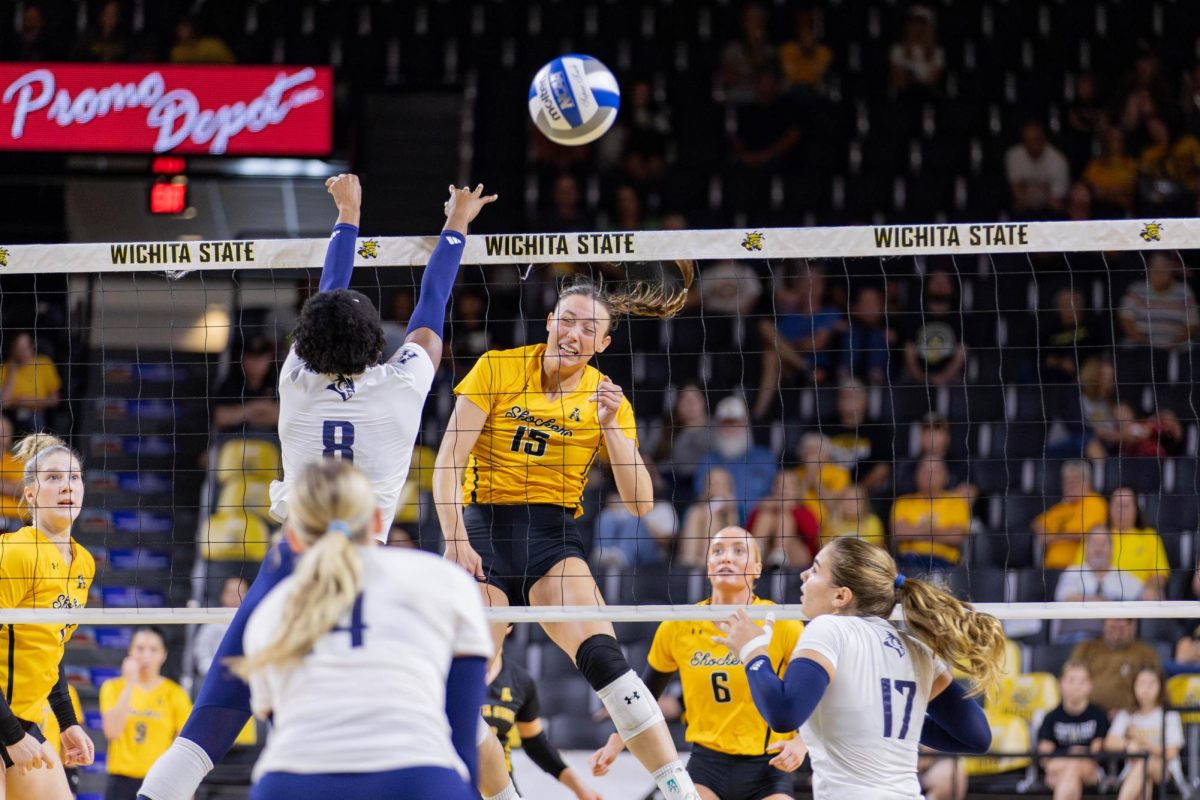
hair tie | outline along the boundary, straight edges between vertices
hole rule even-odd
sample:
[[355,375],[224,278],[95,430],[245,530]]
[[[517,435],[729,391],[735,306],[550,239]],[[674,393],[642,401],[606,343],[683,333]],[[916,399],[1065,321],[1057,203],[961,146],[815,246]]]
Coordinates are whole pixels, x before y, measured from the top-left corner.
[[339,519],[335,519],[328,523],[326,529],[326,533],[338,533],[344,536],[348,539],[352,538],[353,532],[349,524],[344,521]]
[[898,590],[905,584],[906,580],[906,576],[902,573],[897,573],[894,583],[894,587]]

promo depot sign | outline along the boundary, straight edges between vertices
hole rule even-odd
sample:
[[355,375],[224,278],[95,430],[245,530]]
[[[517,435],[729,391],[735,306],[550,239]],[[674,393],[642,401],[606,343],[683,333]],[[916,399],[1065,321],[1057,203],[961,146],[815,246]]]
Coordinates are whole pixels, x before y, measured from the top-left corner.
[[332,75],[329,67],[120,65],[0,63],[0,150],[287,156],[325,156],[331,151],[333,106]]

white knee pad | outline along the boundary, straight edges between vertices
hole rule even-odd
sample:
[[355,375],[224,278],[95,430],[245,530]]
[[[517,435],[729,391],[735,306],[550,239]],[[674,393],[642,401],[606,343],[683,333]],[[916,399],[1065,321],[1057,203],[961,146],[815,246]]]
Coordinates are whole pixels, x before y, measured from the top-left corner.
[[644,683],[632,670],[631,670],[600,690],[598,696],[608,711],[622,740],[627,741],[665,719],[656,700]]

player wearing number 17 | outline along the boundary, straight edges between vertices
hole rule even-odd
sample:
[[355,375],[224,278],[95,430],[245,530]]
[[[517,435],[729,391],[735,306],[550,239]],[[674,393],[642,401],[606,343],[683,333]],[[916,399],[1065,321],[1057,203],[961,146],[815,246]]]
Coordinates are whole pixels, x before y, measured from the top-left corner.
[[[588,362],[610,345],[610,332],[622,314],[667,317],[681,310],[686,294],[657,285],[640,285],[626,292],[611,293],[586,281],[565,287],[547,320],[547,343],[484,354],[455,389],[458,398],[437,456],[433,492],[449,558],[456,561],[479,580],[487,605],[594,606],[604,603],[589,568],[576,522],[588,471],[598,456],[609,462],[620,498],[632,513],[643,515],[654,505],[651,479],[638,451],[633,410],[621,389]],[[655,698],[630,667],[608,621],[542,623],[549,637],[571,658],[602,700],[627,746],[652,775],[667,800],[699,800],[693,782],[683,768]],[[692,264],[680,263],[685,285],[691,282]],[[503,642],[504,623],[492,627],[495,642]]]
[[[1004,635],[1000,623],[925,581],[905,578],[886,551],[861,539],[842,537],[825,546],[803,574],[802,611],[810,620],[793,652],[784,679],[776,678],[766,649],[772,638],[740,611],[721,625],[727,635],[716,640],[740,655],[756,707],[775,731],[799,728],[812,759],[814,799],[917,800],[922,796],[917,774],[919,744],[946,752],[986,753],[992,736],[982,708],[970,698],[997,685],[1004,668]],[[903,608],[907,631],[900,631],[887,620],[897,603]],[[952,679],[951,665],[967,674],[976,686],[969,692]]]

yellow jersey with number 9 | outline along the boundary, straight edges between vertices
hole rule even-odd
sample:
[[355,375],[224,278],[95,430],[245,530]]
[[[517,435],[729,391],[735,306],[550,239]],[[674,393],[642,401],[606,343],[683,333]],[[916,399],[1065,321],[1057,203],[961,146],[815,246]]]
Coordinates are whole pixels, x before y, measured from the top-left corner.
[[[486,421],[469,457],[463,487],[463,503],[505,505],[550,504],[575,509],[576,517],[582,513],[581,499],[589,471],[597,456],[607,457],[594,396],[603,376],[599,370],[587,365],[575,391],[548,399],[542,385],[542,364],[546,344],[485,352],[455,389],[456,395],[465,397],[487,413]],[[637,442],[636,424],[629,398],[623,397],[615,421],[623,434]],[[444,436],[453,437],[456,431],[449,429]]]
[[[158,684],[149,691],[135,685],[131,692],[128,715],[121,735],[108,743],[107,767],[108,773],[133,778],[143,778],[157,759],[166,751],[182,729],[193,706],[187,694],[180,685],[167,678],[161,678]],[[126,685],[125,678],[116,678],[105,682],[100,689],[99,705],[102,713],[114,710]]]
[[[57,546],[33,527],[28,526],[0,536],[0,609],[49,609],[84,608],[95,572],[95,563],[88,551],[75,541],[71,541],[72,561],[68,564]],[[0,684],[15,716],[32,722],[39,720],[50,691],[58,681],[59,668],[65,645],[78,625],[76,624],[12,624],[0,626]]]

